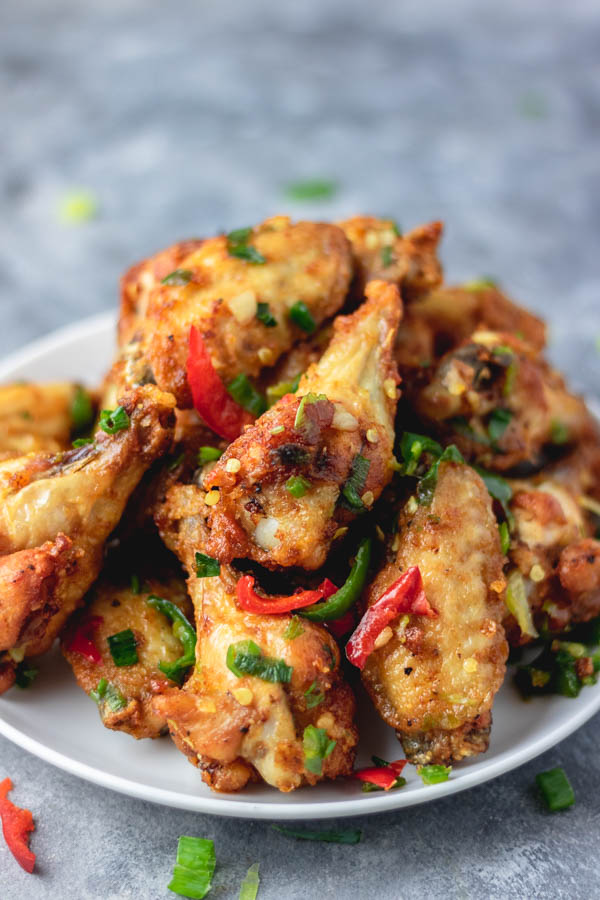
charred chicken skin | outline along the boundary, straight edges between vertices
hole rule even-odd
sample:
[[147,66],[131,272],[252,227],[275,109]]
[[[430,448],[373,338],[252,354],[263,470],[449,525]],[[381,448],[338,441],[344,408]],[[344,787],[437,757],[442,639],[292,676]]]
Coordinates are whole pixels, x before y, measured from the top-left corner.
[[149,466],[168,449],[172,437],[173,399],[149,385],[124,396],[122,405],[128,419],[128,426],[112,435],[98,430],[94,442],[58,455],[35,454],[6,461],[0,465],[0,575],[3,588],[0,597],[0,646],[5,687],[9,682],[14,663],[8,652],[18,650],[20,656],[34,656],[47,650],[102,568],[105,541],[118,523],[130,495]]
[[508,649],[501,623],[504,612],[503,598],[505,583],[502,570],[503,561],[497,527],[487,489],[475,471],[462,463],[441,462],[439,468],[437,485],[430,505],[418,505],[412,497],[400,513],[398,543],[395,559],[383,568],[367,592],[369,606],[407,569],[417,565],[422,577],[425,594],[436,616],[432,618],[416,615],[399,617],[367,660],[362,679],[382,718],[395,729],[409,760],[418,764],[447,764],[487,750],[489,740],[492,702],[503,680]]
[[[172,487],[163,504],[156,509],[161,536],[189,570],[188,588],[195,608],[197,635],[197,665],[182,690],[172,689],[153,700],[158,715],[165,717],[175,743],[202,772],[203,780],[217,791],[236,791],[252,780],[262,780],[284,792],[325,779],[351,773],[357,736],[354,724],[355,701],[351,691],[341,677],[337,644],[325,628],[304,620],[291,629],[291,615],[257,615],[243,611],[236,604],[237,575],[230,566],[221,566],[219,575],[199,578],[196,574],[196,552],[206,552],[205,504],[194,485]],[[290,667],[289,681],[268,681],[251,673],[237,676],[228,663],[232,646],[249,641],[253,642],[264,656]],[[318,729],[327,747],[325,756],[316,767],[307,762],[307,742],[311,728]]]
[[402,310],[397,286],[373,281],[367,287],[367,300],[353,315],[336,319],[334,337],[319,362],[311,366],[300,382],[297,395],[287,394],[232,443],[204,480],[210,532],[208,551],[224,563],[240,557],[252,559],[270,568],[297,566],[314,571],[323,565],[336,531],[373,505],[392,476],[397,374],[393,358],[393,345]]

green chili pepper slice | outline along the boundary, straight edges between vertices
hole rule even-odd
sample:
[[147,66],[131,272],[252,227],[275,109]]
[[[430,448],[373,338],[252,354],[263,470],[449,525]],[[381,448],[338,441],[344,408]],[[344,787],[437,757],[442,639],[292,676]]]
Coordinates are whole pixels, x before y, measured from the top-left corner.
[[183,644],[184,654],[172,663],[159,661],[158,668],[170,679],[178,684],[182,682],[185,671],[195,663],[195,653],[197,636],[195,630],[179,607],[170,601],[155,595],[150,595],[146,602],[154,609],[162,613],[172,624],[173,635]]
[[360,596],[365,584],[370,563],[372,542],[370,538],[363,538],[359,545],[354,563],[347,579],[340,589],[328,599],[298,610],[298,614],[314,622],[324,622],[338,619],[345,615],[350,608]]

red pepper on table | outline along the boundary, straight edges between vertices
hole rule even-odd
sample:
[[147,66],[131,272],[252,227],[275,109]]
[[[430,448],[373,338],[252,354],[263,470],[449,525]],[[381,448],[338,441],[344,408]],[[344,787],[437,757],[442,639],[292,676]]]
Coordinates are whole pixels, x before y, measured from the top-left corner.
[[388,790],[392,788],[401,774],[408,760],[398,760],[389,763],[385,766],[367,767],[354,772],[355,777],[362,781],[376,786],[384,790]]
[[103,618],[99,616],[92,616],[81,622],[71,636],[67,644],[67,650],[79,653],[91,662],[98,664],[102,661],[100,652],[94,643],[93,638],[94,632],[102,622]]
[[239,436],[244,425],[254,422],[254,417],[233,399],[215,370],[201,334],[193,325],[190,330],[189,343],[189,353],[187,363],[187,376],[192,394],[194,406],[209,427],[220,436],[231,442]]
[[250,575],[243,575],[237,583],[237,602],[239,607],[245,611],[258,614],[281,614],[308,606],[331,596],[337,592],[337,587],[327,578],[314,590],[300,590],[291,595],[273,595],[266,598],[258,595],[254,589],[255,577]]
[[424,591],[419,567],[411,567],[384,592],[379,599],[368,608],[346,646],[346,654],[349,661],[360,669],[364,667],[366,660],[374,648],[377,637],[388,624],[401,614],[412,614],[436,617],[437,613],[431,608]]
[[29,873],[33,872],[36,856],[28,847],[29,834],[35,827],[32,814],[29,810],[16,807],[8,798],[8,793],[14,787],[10,778],[5,778],[0,784],[0,817],[2,821],[2,829],[6,843],[12,854],[23,869]]

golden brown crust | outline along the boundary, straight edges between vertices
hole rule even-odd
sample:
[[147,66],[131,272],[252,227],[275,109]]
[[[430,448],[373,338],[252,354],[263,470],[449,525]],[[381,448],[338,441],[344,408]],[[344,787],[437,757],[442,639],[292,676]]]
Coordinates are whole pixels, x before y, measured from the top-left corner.
[[79,386],[69,382],[59,382],[43,384],[19,382],[0,386],[0,460],[12,458],[35,452],[56,453],[69,448],[73,429],[72,406]]

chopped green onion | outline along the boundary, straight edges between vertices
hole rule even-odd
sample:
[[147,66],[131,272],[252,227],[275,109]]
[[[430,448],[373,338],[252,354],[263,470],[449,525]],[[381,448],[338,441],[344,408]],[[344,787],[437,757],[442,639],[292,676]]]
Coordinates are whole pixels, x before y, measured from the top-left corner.
[[161,284],[182,286],[188,284],[193,276],[193,271],[186,269],[176,269],[170,273],[161,280]]
[[327,401],[327,395],[310,392],[301,398],[300,403],[297,409],[294,424],[294,429],[302,428],[306,424],[307,416],[306,407],[314,403],[322,401]]
[[394,260],[393,246],[384,246],[381,251],[381,259],[383,267],[387,268],[391,265]]
[[534,638],[539,636],[537,631],[534,625],[530,607],[528,601],[523,576],[519,570],[515,569],[508,577],[505,601],[507,607],[509,611],[516,619],[520,629],[523,634]]
[[417,488],[417,494],[419,505],[429,505],[433,498],[437,484],[439,468],[440,463],[447,461],[461,463],[465,463],[462,455],[456,446],[453,444],[445,448],[437,461],[433,464],[425,475],[421,479]]
[[242,883],[241,886],[238,900],[256,900],[260,883],[259,874],[259,863],[255,863],[250,866]]
[[223,451],[217,448],[209,446],[203,446],[198,449],[197,460],[199,465],[203,465],[209,462],[218,460],[222,456]]
[[185,453],[181,452],[178,456],[174,457],[168,464],[167,467],[168,471],[173,471],[178,468],[179,465],[184,461],[185,457]]
[[220,574],[220,565],[219,561],[203,553],[197,551],[195,555],[196,577],[199,578],[213,577]]
[[130,587],[131,591],[134,595],[138,595],[140,592],[140,580],[138,574],[132,574],[130,580]]
[[546,804],[549,810],[553,812],[563,810],[572,806],[575,802],[575,797],[573,789],[568,779],[566,774],[562,768],[559,767],[536,775],[536,782]]
[[435,784],[447,781],[451,772],[452,768],[451,766],[437,765],[427,765],[419,767],[418,772],[424,784],[429,785]]
[[474,466],[475,471],[480,475],[490,495],[500,503],[506,517],[509,529],[513,526],[514,518],[509,507],[510,500],[512,499],[513,493],[511,486],[503,477],[477,466]]
[[273,435],[279,434],[285,431],[285,426],[281,425],[270,430],[270,434]]
[[105,678],[102,678],[99,682],[96,689],[90,692],[90,696],[98,705],[102,704],[107,706],[111,712],[117,712],[127,706],[127,701],[119,689]]
[[298,373],[291,381],[283,381],[267,387],[266,392],[266,396],[269,407],[273,405],[282,397],[290,393],[295,393],[298,389],[302,373]]
[[85,190],[73,191],[66,194],[60,204],[60,217],[62,221],[71,224],[79,224],[93,219],[98,214],[98,204],[95,196],[92,192]]
[[551,440],[554,445],[562,445],[568,443],[569,439],[569,430],[564,424],[554,419],[551,423]]
[[113,435],[122,430],[129,428],[130,424],[130,418],[126,411],[122,406],[118,406],[115,410],[102,410],[100,415],[99,424],[100,428],[107,434]]
[[294,829],[279,825],[271,825],[272,829],[286,836],[302,840],[326,842],[353,845],[359,843],[363,832],[359,829],[354,829],[326,830],[320,831],[300,829]]
[[510,547],[511,539],[508,524],[505,520],[504,522],[500,523],[498,527],[499,531],[501,547],[501,551],[503,555],[507,554]]
[[229,645],[226,657],[226,663],[229,669],[239,678],[250,674],[270,683],[290,683],[293,668],[289,666],[282,660],[263,656],[261,648],[251,640],[246,640]]
[[252,227],[245,227],[233,230],[227,234],[227,240],[232,243],[236,244],[243,243],[247,242],[252,233]]
[[269,304],[265,302],[257,302],[257,309],[256,318],[267,327],[274,327],[278,324],[271,312]]
[[463,288],[469,291],[476,292],[491,288],[496,288],[498,285],[497,281],[488,276],[484,276],[484,277],[467,282],[463,284]]
[[261,393],[257,391],[245,374],[240,374],[227,385],[227,389],[229,393],[237,403],[258,418],[267,408],[265,399]]
[[304,729],[303,736],[304,762],[305,769],[309,772],[318,776],[322,775],[322,768],[323,762],[332,752],[337,742],[329,738],[325,729],[317,728],[313,725],[309,725]]
[[113,660],[116,666],[120,667],[133,665],[138,662],[137,644],[132,629],[126,629],[107,638],[109,649]]
[[79,432],[90,426],[94,417],[94,410],[92,401],[90,395],[85,389],[78,385],[76,389],[71,403],[70,412],[72,428],[75,432]]
[[318,682],[315,680],[304,693],[307,709],[312,709],[322,703],[325,699],[325,694],[318,690],[319,686]]
[[439,443],[427,436],[409,432],[404,432],[400,444],[400,453],[404,463],[403,470],[403,474],[408,475],[414,474],[422,454],[426,452],[438,458],[443,454],[443,448]]
[[283,634],[284,639],[287,641],[291,641],[303,634],[305,630],[301,623],[301,619],[297,616],[293,614]]
[[488,434],[493,446],[497,445],[497,442],[501,439],[513,416],[512,411],[505,409],[497,408],[490,414],[488,422]]
[[518,363],[514,358],[506,369],[505,376],[505,380],[502,393],[504,397],[509,397],[513,391],[514,385],[518,372]]
[[92,437],[87,438],[80,438],[73,440],[72,445],[73,448],[77,448],[96,443]]
[[308,334],[312,334],[316,329],[316,323],[309,309],[304,301],[298,301],[289,309],[289,317],[291,321]]
[[246,243],[253,232],[251,227],[234,230],[227,235],[227,250],[230,256],[255,264],[264,264],[266,261],[265,257],[254,247]]
[[320,201],[332,199],[339,187],[335,181],[327,179],[316,179],[304,179],[289,183],[285,189],[285,193],[290,200],[299,201]]
[[22,689],[26,689],[33,683],[39,671],[39,669],[25,661],[21,661],[17,666],[15,672],[15,682],[18,687]]
[[290,476],[285,484],[286,489],[293,497],[298,499],[304,496],[311,487],[311,482],[302,476]]
[[358,453],[352,461],[350,474],[343,486],[341,493],[344,500],[351,509],[358,510],[362,510],[365,508],[361,496],[370,468],[370,461]]
[[159,661],[158,667],[168,678],[180,685],[186,672],[195,662],[195,653],[197,636],[195,630],[179,607],[170,601],[152,594],[147,599],[148,605],[164,615],[172,624],[173,635],[182,643],[184,654],[172,663]]
[[202,900],[210,890],[216,864],[216,859],[213,840],[187,836],[180,836],[178,843],[177,855],[172,878],[167,887],[173,892],[194,900]]

